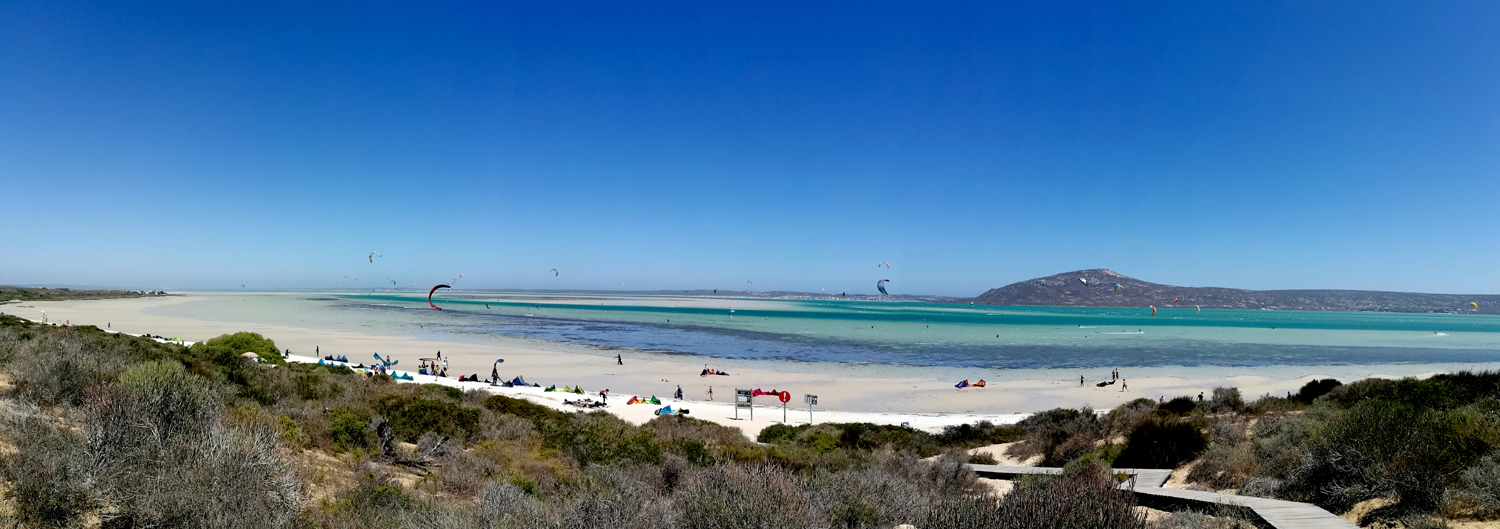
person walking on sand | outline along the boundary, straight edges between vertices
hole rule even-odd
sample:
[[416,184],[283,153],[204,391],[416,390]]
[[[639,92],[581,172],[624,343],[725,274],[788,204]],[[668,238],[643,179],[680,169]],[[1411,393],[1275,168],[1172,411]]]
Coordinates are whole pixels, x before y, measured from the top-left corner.
[[713,393],[712,386],[710,386],[708,390],[708,396],[710,401],[713,401]]
[[622,357],[621,355],[617,353],[617,365],[623,365]]
[[1125,380],[1121,379],[1121,392],[1129,391],[1128,390],[1128,384]]
[[674,398],[679,401],[683,399],[683,391],[680,385],[678,385],[676,390],[674,394]]

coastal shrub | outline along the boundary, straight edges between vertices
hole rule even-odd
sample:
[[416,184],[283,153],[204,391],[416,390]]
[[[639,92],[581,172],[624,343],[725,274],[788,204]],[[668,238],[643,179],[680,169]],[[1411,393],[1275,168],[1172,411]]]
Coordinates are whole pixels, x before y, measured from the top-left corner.
[[1463,469],[1478,461],[1491,448],[1481,440],[1462,433],[1456,414],[1419,409],[1410,405],[1372,400],[1356,404],[1344,412],[1332,416],[1323,435],[1313,438],[1304,449],[1299,465],[1288,473],[1278,492],[1288,499],[1311,502],[1335,511],[1344,511],[1356,503],[1375,497],[1394,497],[1400,501],[1388,509],[1387,516],[1432,512],[1439,506],[1450,475],[1458,476]]
[[12,448],[0,461],[0,473],[9,488],[6,494],[11,503],[11,514],[19,527],[74,527],[82,516],[94,508],[95,498],[84,468],[87,460],[83,436],[68,428],[59,428],[34,405],[9,402],[10,412],[0,417],[0,435]]
[[1208,411],[1212,413],[1238,413],[1244,411],[1246,406],[1238,388],[1217,387],[1212,390],[1212,397],[1207,403]]
[[1215,516],[1194,511],[1179,511],[1173,513],[1165,519],[1154,525],[1154,529],[1255,529],[1255,525],[1247,521],[1228,516]]
[[1175,416],[1168,416],[1155,418],[1139,426],[1128,438],[1126,446],[1115,462],[1116,466],[1127,468],[1174,468],[1184,462],[1194,460],[1206,447],[1204,436],[1197,428]]
[[788,443],[794,441],[799,431],[798,427],[782,424],[773,424],[763,429],[757,436],[757,441],[762,443],[777,444]]
[[663,448],[656,440],[654,435],[648,430],[638,428],[607,412],[598,411],[575,416],[569,425],[550,422],[542,430],[544,445],[561,451],[582,464],[645,463],[656,463],[660,461]]
[[788,473],[778,467],[763,465],[713,466],[694,475],[682,490],[682,517],[679,522],[684,529],[718,529],[732,527],[752,527],[770,529],[797,529],[816,526],[817,509],[809,496]]
[[462,398],[464,391],[458,388],[437,384],[423,384],[422,389],[425,395],[447,399],[457,402]]
[[406,442],[415,442],[423,433],[432,432],[450,436],[464,443],[475,439],[479,429],[479,410],[463,408],[454,403],[423,398],[406,398],[389,394],[375,404],[375,411],[388,419],[396,436]]
[[1024,431],[1019,426],[1009,425],[996,425],[989,421],[980,421],[972,424],[968,423],[955,426],[947,426],[935,439],[937,446],[945,448],[949,447],[972,448],[995,444],[1007,443],[1019,440],[1023,437]]
[[1099,527],[1144,529],[1146,525],[1145,514],[1136,512],[1133,494],[1118,489],[1114,477],[1106,471],[1083,471],[1068,475],[1023,481],[1009,494],[999,500],[999,512],[975,521],[945,520],[956,525],[928,524],[923,527],[980,527],[1023,528],[1045,527],[1060,528],[1092,528]]
[[1203,453],[1198,462],[1192,469],[1187,478],[1189,482],[1202,483],[1216,490],[1231,489],[1238,489],[1258,473],[1259,469],[1250,443],[1217,442],[1210,445]]
[[1471,516],[1488,518],[1500,515],[1500,457],[1491,453],[1462,472],[1459,487],[1453,491],[1455,498],[1450,498],[1450,503],[1459,502],[1467,504],[1466,510]]
[[238,332],[238,333],[222,335],[205,341],[203,345],[211,347],[221,347],[228,350],[236,356],[246,352],[256,353],[262,361],[285,366],[285,361],[282,350],[278,349],[274,341],[257,333],[249,332]]
[[1330,379],[1315,379],[1308,382],[1302,386],[1292,399],[1305,404],[1311,404],[1318,398],[1344,384],[1338,380],[1329,378]]
[[924,485],[912,477],[920,472],[911,461],[894,458],[875,461],[861,468],[836,471],[816,471],[802,480],[803,487],[807,489],[827,526],[836,527],[892,527],[918,519],[932,496],[941,492],[922,489]]
[[487,409],[499,413],[512,415],[527,419],[535,422],[547,420],[560,421],[566,421],[571,414],[557,410],[521,399],[500,395],[493,395],[484,400],[483,406]]
[[368,430],[366,420],[344,407],[339,407],[332,411],[332,420],[328,430],[333,449],[337,452],[342,452],[360,449],[368,449],[376,445],[372,435]]
[[1158,406],[1158,411],[1175,415],[1186,415],[1192,412],[1199,405],[1190,397],[1184,396],[1180,396],[1169,400],[1165,403]]
[[1063,466],[1070,461],[1092,451],[1097,441],[1104,437],[1104,424],[1091,408],[1085,407],[1079,410],[1060,408],[1041,412],[1028,417],[1017,423],[1016,427],[1022,431],[1026,442],[1013,445],[1007,450],[1007,454],[1020,459],[1028,459],[1037,455],[1042,455],[1041,466]]
[[110,382],[128,364],[129,358],[120,354],[117,347],[106,347],[113,344],[99,343],[100,339],[71,328],[56,328],[18,346],[14,354],[15,358],[9,365],[16,394],[43,406],[69,405],[77,406],[82,403],[86,388]]
[[[102,481],[108,492],[105,496],[108,506],[101,516],[105,527],[158,527],[191,525],[207,527],[289,527],[298,514],[304,497],[301,484],[276,446],[271,431],[250,432],[214,426],[200,435],[178,438],[172,443],[144,452],[144,456],[117,463]],[[225,488],[224,483],[233,483],[232,491]]]
[[298,397],[304,400],[317,400],[323,398],[325,395],[321,388],[322,384],[322,377],[316,373],[304,373],[296,375],[294,382],[294,387]]

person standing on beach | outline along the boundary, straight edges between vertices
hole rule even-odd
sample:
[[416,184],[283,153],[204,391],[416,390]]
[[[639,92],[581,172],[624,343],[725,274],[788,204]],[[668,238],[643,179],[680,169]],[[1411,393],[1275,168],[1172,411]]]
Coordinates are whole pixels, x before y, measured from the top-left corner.
[[1085,379],[1083,375],[1080,375],[1080,387],[1084,386],[1085,384]]
[[680,385],[678,385],[673,397],[677,400],[683,400],[683,391]]
[[710,401],[713,401],[713,393],[712,386],[710,386],[708,390],[708,396]]

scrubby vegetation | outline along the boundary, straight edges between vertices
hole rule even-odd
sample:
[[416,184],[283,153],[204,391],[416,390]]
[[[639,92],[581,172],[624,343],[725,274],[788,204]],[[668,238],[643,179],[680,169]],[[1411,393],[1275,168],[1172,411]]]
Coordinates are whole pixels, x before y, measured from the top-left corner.
[[[1288,397],[1265,396],[1248,404],[1233,388],[1217,388],[1209,400],[1181,397],[1159,403],[1140,398],[1100,416],[1091,410],[1058,409],[1036,414],[1018,424],[1023,443],[1013,446],[1008,454],[1022,458],[1040,456],[1042,465],[1059,466],[1082,460],[1101,460],[1119,468],[1184,468],[1190,487],[1313,503],[1335,513],[1346,513],[1365,501],[1377,506],[1366,510],[1361,524],[1422,524],[1438,518],[1500,518],[1500,404],[1500,373],[1460,373],[1424,379],[1367,379],[1345,385],[1331,379],[1315,380]],[[1188,523],[1189,515],[1173,523]]]
[[253,350],[272,363],[279,359],[272,341],[251,333],[232,334],[189,348],[80,327],[52,327],[0,316],[0,370],[9,381],[0,397],[0,525],[28,527],[562,527],[806,528],[915,526],[924,528],[1147,527],[1129,494],[1116,489],[1113,476],[1098,462],[1075,463],[1064,476],[1026,480],[1002,498],[965,467],[965,448],[1021,439],[1026,429],[985,424],[958,426],[938,436],[902,427],[850,424],[767,428],[756,443],[732,429],[682,416],[664,416],[637,427],[605,412],[564,412],[505,396],[361,377],[344,368],[257,362],[239,355]]
[[0,286],[0,303],[14,300],[25,301],[39,301],[101,299],[146,297],[157,297],[170,295],[163,291],[104,290],[76,290],[68,288],[59,288]]

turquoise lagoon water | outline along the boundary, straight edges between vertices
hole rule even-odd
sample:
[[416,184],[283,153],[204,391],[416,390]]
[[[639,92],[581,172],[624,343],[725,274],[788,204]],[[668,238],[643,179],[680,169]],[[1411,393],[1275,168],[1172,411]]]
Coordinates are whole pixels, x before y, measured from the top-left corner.
[[845,362],[922,366],[1039,369],[1114,366],[1222,366],[1416,364],[1478,364],[1500,362],[1500,317],[1477,315],[1209,310],[1165,307],[1152,317],[1150,309],[973,306],[908,302],[711,300],[735,309],[688,306],[703,299],[460,292],[439,294],[441,311],[430,310],[423,295],[343,293],[216,295],[163,309],[202,317],[253,318],[259,321],[469,341],[514,340],[560,342],[604,350],[621,349],[751,360],[768,359],[810,362]]

